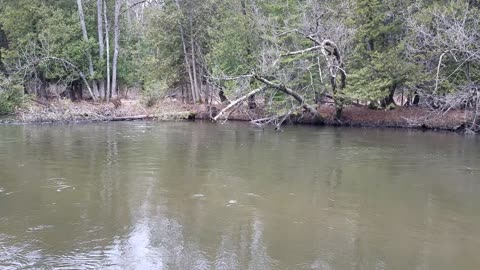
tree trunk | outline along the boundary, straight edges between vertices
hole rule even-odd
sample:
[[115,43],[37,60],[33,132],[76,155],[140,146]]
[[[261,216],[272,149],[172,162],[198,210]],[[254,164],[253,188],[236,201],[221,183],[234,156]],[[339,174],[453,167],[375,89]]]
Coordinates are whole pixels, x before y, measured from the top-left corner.
[[[132,7],[129,7],[129,0],[124,0],[126,8],[126,10],[124,12],[127,19],[127,27],[130,31],[131,30],[132,22],[131,23],[130,8]],[[142,3],[140,2],[139,2],[137,3]]]
[[193,28],[192,30],[193,25],[190,17],[190,28],[191,26],[190,32],[191,30],[190,37],[191,55],[192,67],[193,79],[194,85],[193,89],[196,97],[194,103],[196,103],[201,100],[200,92],[198,89],[197,73],[196,64],[195,47],[193,33]]
[[383,108],[387,108],[389,105],[394,104],[395,106],[394,96],[396,88],[396,86],[395,84],[391,86],[389,93],[390,94],[381,100],[381,107]]
[[471,81],[471,73],[470,62],[467,62],[466,65],[466,77],[469,82]]
[[256,95],[253,95],[249,97],[248,100],[248,105],[249,109],[253,110],[254,109],[257,107],[255,96]]
[[114,51],[112,67],[112,83],[110,93],[110,97],[112,97],[116,96],[117,86],[117,69],[119,50],[120,27],[120,14],[121,10],[122,2],[121,0],[115,0],[114,26]]
[[70,98],[72,102],[76,101],[77,87],[77,81],[73,81],[71,84],[70,94]]
[[[103,20],[102,18],[103,10],[103,1],[101,0],[97,0],[97,27],[99,47],[99,56],[102,61],[104,58],[105,45],[104,44]],[[103,79],[98,81],[99,89],[99,95],[101,98],[105,97],[105,79],[104,81]]]
[[417,92],[415,92],[414,97],[412,103],[413,106],[418,106],[420,101],[420,97]]
[[107,103],[110,101],[111,91],[111,87],[110,66],[110,49],[109,42],[108,23],[107,12],[107,8],[105,0],[103,2],[104,19],[105,27],[106,51],[107,81],[107,86],[105,90],[105,96]]
[[263,87],[253,90],[245,95],[232,102],[226,107],[219,112],[219,113],[211,120],[216,121],[221,117],[229,110],[240,104],[245,100],[254,95],[260,92],[265,90],[267,87],[268,86],[263,86]]
[[188,54],[187,52],[185,40],[183,32],[183,30],[181,31],[182,39],[182,43],[183,47],[185,64],[189,78],[191,91],[192,99],[193,103],[196,103],[196,98],[194,86],[194,82],[192,72],[188,58]]
[[[190,83],[192,98],[193,102],[196,103],[196,100],[194,88],[194,82],[188,58],[185,36],[183,27],[180,21],[180,26],[179,24],[181,34],[182,44],[184,56],[185,66],[186,69],[188,74]],[[177,8],[179,12],[180,10],[180,6],[178,0],[174,0]]]
[[[336,110],[336,114],[335,116],[336,120],[340,120],[343,111],[344,101],[342,95],[343,90],[346,86],[346,73],[344,68],[344,64],[337,45],[332,41],[327,39],[320,43],[320,42],[310,37],[309,38],[317,44],[321,45],[310,48],[313,49],[319,46],[328,64],[331,84],[334,100]],[[337,74],[340,73],[340,92],[337,88]]]
[[43,71],[40,71],[38,75],[39,80],[39,84],[37,92],[37,95],[38,97],[47,99],[47,84],[45,76]]
[[[83,38],[85,42],[88,42],[88,36],[85,22],[85,18],[82,5],[82,0],[77,0],[77,3],[79,15]],[[94,71],[91,53],[89,51],[87,54],[89,73],[89,74],[91,78],[91,82],[94,95],[98,95],[98,90],[97,85],[94,79]],[[91,97],[94,99],[97,97]]]
[[222,104],[225,103],[229,104],[230,102],[225,95],[223,90],[220,90],[218,94]]
[[184,86],[184,84],[182,84],[181,87],[181,93],[182,99],[182,103],[185,103]]
[[[242,14],[245,18],[245,25],[249,32],[251,29],[249,21],[250,23],[250,21],[247,16],[247,9],[245,0],[240,0],[241,7],[242,11]],[[246,49],[248,59],[250,59],[252,54],[252,48],[250,37],[248,34],[246,37],[246,44],[247,42]],[[253,95],[248,98],[248,101],[249,109],[253,109],[257,107],[255,94]]]
[[208,79],[205,84],[205,104],[210,104],[210,86],[208,82]]
[[8,49],[8,42],[6,34],[4,30],[3,30],[1,25],[0,24],[0,72],[5,73],[6,71],[5,67],[2,60],[2,51],[1,49]]

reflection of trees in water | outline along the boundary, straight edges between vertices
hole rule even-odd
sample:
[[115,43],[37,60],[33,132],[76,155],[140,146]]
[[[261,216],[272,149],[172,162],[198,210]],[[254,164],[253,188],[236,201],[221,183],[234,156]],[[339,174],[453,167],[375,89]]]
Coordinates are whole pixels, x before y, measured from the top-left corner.
[[249,220],[246,225],[231,224],[226,228],[222,234],[221,241],[215,257],[215,269],[248,269],[252,270],[259,269],[275,269],[275,262],[268,254],[263,238],[264,226],[258,214],[253,210],[252,220]]
[[167,217],[169,212],[167,199],[155,192],[157,179],[153,178],[142,178],[142,185],[134,188],[128,199],[130,217],[132,226],[129,230],[130,232],[124,236],[117,237],[111,246],[107,247],[105,251],[106,256],[105,264],[123,268],[132,269],[208,269],[209,263],[205,258],[200,248],[194,243],[187,240],[183,228],[175,218]]
[[175,221],[161,216],[157,216],[153,219],[146,219],[140,222],[136,223],[134,228],[128,236],[128,237],[120,241],[111,248],[110,264],[124,268],[131,269],[209,269],[209,263],[205,258],[198,246],[193,243],[185,241],[185,236],[183,235],[182,226]]
[[263,235],[264,227],[258,215],[254,214],[254,218],[252,226],[253,231],[252,236],[250,249],[251,259],[249,265],[249,269],[253,270],[256,269],[274,269],[274,261],[267,253],[267,249],[263,241]]
[[[286,265],[293,269],[380,269],[385,268],[414,269],[441,268],[440,261],[447,266],[455,264],[466,266],[478,260],[472,254],[479,230],[472,226],[480,222],[475,214],[478,190],[476,148],[458,151],[458,146],[446,145],[444,151],[433,147],[442,143],[425,142],[418,136],[410,138],[392,137],[398,144],[392,148],[385,136],[391,132],[368,133],[341,129],[321,133],[316,139],[309,133],[286,131],[280,135],[224,128],[220,130],[174,123],[165,132],[155,127],[152,132],[135,124],[90,125],[72,130],[23,128],[18,137],[28,141],[28,148],[22,144],[17,148],[2,146],[12,156],[26,156],[28,169],[2,171],[17,164],[7,159],[0,172],[7,179],[64,177],[78,189],[68,194],[42,188],[42,181],[28,181],[29,188],[18,194],[23,202],[12,201],[4,208],[36,218],[38,224],[54,224],[51,228],[25,232],[33,222],[22,217],[17,220],[10,216],[0,226],[7,237],[0,236],[0,255],[8,254],[16,263],[42,267],[68,267],[83,265],[87,268],[178,269],[271,269]],[[469,158],[470,172],[452,170]],[[436,168],[436,172],[424,173],[421,164]],[[238,204],[226,208],[228,200],[238,200]],[[33,202],[45,202],[38,208],[32,207]],[[402,162],[408,162],[407,170],[402,169]],[[425,157],[429,153],[425,162],[413,164]],[[38,211],[42,211],[44,218],[37,218]],[[393,151],[399,144],[402,148],[400,152]],[[15,185],[21,186],[25,182],[13,181]],[[13,220],[15,225],[4,225]],[[410,258],[400,263],[399,258]]]
[[[166,203],[161,200],[155,199],[147,194],[146,198],[141,207],[136,210],[140,213],[135,213],[136,222],[128,236],[123,239],[118,239],[103,252],[109,257],[104,261],[104,265],[114,265],[131,269],[243,269],[270,269],[274,269],[274,261],[268,256],[266,247],[263,240],[263,224],[258,215],[253,212],[252,219],[242,224],[231,223],[223,228],[220,239],[216,242],[209,242],[209,245],[203,245],[188,235],[183,226],[174,218],[170,218],[165,215],[168,211],[165,207]],[[214,257],[209,257],[213,247],[216,251]],[[155,204],[151,204],[150,200],[155,200]],[[159,203],[164,206],[158,207]]]
[[417,269],[430,269],[430,259],[432,248],[432,243],[427,240],[432,239],[433,233],[433,221],[432,216],[434,208],[432,194],[430,191],[427,196],[425,208],[425,214],[424,221],[425,229],[423,245],[420,248],[419,253],[419,257],[420,255],[418,266],[417,264]]
[[93,156],[91,162],[100,164],[100,186],[99,190],[102,201],[103,207],[113,207],[114,205],[112,201],[114,198],[114,192],[118,191],[119,179],[115,176],[118,176],[118,169],[119,169],[117,161],[118,157],[117,138],[116,130],[114,125],[107,125],[103,131],[105,135],[105,139],[103,147],[100,145],[96,145],[96,147],[92,150],[97,152],[95,156]]

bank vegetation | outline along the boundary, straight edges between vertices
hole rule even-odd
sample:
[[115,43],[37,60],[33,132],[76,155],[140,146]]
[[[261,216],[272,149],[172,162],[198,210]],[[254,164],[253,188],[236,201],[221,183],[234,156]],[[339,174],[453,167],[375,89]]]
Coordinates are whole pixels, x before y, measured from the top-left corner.
[[[240,0],[78,0],[0,0],[0,113],[16,113],[20,119],[41,120],[35,116],[54,119],[62,113],[73,119],[84,117],[93,120],[152,115],[152,108],[176,109],[185,106],[199,117],[221,122],[227,119],[241,118],[261,127],[271,125],[278,129],[286,122],[301,122],[346,125],[408,126],[462,130],[471,133],[480,131],[480,4],[479,0],[405,1],[381,0],[308,0],[302,1]],[[42,110],[52,110],[50,117],[46,117]],[[129,99],[136,99],[135,105],[124,103]]]

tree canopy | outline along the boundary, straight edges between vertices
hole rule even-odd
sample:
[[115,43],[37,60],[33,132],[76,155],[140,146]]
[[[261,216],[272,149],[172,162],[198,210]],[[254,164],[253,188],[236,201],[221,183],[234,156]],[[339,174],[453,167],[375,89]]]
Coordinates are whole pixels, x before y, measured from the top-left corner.
[[[477,110],[479,97],[480,61],[480,2],[453,0],[446,1],[334,0],[277,1],[257,0],[78,0],[76,6],[72,1],[58,0],[0,0],[0,67],[2,86],[16,82],[8,91],[14,91],[47,98],[52,95],[75,97],[75,83],[90,91],[86,97],[107,101],[120,93],[122,88],[137,87],[145,96],[159,98],[178,91],[188,102],[209,103],[218,99],[218,91],[234,100],[262,86],[268,87],[255,95],[264,97],[265,104],[274,116],[297,110],[307,103],[312,106],[330,99],[335,105],[340,119],[342,108],[350,104],[368,104],[375,108],[392,108],[399,106],[423,105],[436,109],[468,108]],[[16,105],[3,105],[0,112],[12,111]],[[292,90],[285,93],[273,84]],[[61,91],[51,91],[52,85],[60,86]],[[267,86],[266,81],[275,83]]]

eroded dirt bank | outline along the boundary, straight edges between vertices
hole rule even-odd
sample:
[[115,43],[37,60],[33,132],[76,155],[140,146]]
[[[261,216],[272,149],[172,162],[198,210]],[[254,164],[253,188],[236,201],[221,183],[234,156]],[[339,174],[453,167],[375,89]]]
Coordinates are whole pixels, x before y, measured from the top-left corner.
[[[34,102],[24,109],[18,110],[15,118],[10,118],[2,122],[31,123],[72,123],[96,121],[119,121],[149,119],[165,120],[210,119],[212,110],[206,105],[195,105],[174,101],[163,101],[152,107],[143,106],[139,100],[121,100],[121,104],[90,103],[85,101],[79,102],[73,102],[66,100],[58,100],[43,104]],[[348,126],[383,127],[408,128],[420,128],[455,131],[461,131],[466,121],[466,113],[459,111],[453,111],[443,114],[420,108],[398,108],[394,110],[372,110],[365,107],[348,107],[344,109],[342,121],[334,120],[334,108],[330,106],[322,106],[318,109],[323,118],[325,125]],[[261,107],[253,110],[244,109],[236,111],[229,116],[229,120],[248,121],[264,117],[265,113]],[[305,116],[297,116],[289,119],[288,123],[312,124],[312,120]],[[223,106],[217,106],[216,111],[220,110]]]

